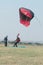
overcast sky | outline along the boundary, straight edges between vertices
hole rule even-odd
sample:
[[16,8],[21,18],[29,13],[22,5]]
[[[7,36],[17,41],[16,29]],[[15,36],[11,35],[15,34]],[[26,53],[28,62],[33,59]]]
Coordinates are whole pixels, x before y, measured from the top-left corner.
[[[43,41],[43,0],[0,0],[0,40],[3,40],[6,35],[8,35],[8,39],[11,40],[15,40],[18,33],[20,33],[21,42],[22,41]],[[19,23],[21,22],[18,20],[20,20],[19,15],[19,9],[20,7],[24,7],[32,10],[33,11],[35,16],[34,17],[31,21],[31,23],[29,27],[26,27]]]

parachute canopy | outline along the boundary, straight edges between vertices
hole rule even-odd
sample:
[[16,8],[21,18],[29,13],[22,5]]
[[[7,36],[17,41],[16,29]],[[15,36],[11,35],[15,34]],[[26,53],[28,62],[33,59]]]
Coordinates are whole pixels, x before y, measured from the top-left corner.
[[30,25],[30,22],[34,16],[34,13],[30,10],[26,8],[20,7],[22,8],[19,8],[20,19],[20,23],[27,27],[28,26]]

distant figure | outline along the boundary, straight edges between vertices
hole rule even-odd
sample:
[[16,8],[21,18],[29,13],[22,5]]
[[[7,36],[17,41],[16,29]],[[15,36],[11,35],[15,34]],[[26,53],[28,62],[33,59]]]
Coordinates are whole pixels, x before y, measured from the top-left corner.
[[16,46],[17,48],[17,45],[20,41],[19,35],[18,33],[17,38],[15,41],[14,48]]
[[4,39],[5,46],[7,47],[8,36],[7,35]]

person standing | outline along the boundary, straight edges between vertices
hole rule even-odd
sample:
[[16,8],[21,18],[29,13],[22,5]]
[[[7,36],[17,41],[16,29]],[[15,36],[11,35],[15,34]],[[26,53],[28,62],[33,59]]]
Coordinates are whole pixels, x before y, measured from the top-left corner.
[[7,35],[4,39],[5,46],[7,47],[8,37]]

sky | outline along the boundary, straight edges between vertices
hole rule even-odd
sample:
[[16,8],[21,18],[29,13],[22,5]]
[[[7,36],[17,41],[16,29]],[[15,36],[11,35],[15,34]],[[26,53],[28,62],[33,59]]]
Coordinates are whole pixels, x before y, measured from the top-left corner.
[[[37,41],[43,41],[43,0],[0,0],[0,40],[3,40],[6,35],[8,35],[8,40],[10,40],[14,41],[15,40],[18,33],[20,34],[20,37],[21,41],[30,41],[28,42],[32,41],[36,42]],[[20,23],[19,13],[19,9],[20,7],[24,7],[33,11],[34,13],[34,18],[31,20],[30,25],[31,26],[26,27],[21,24]]]

